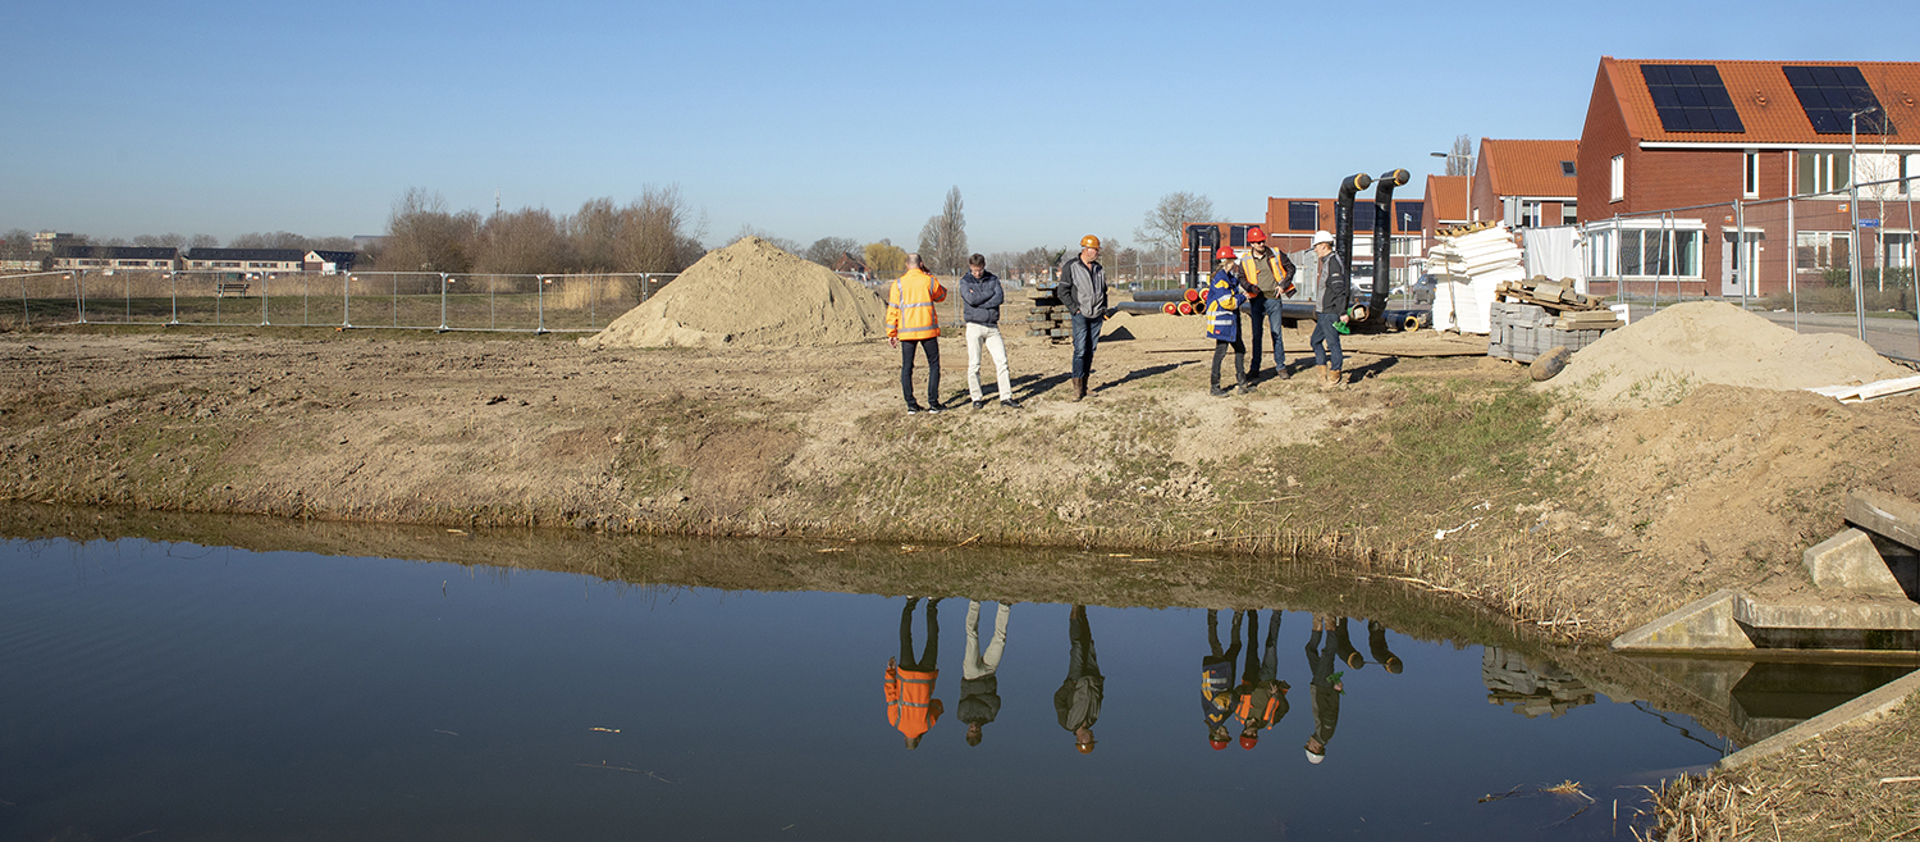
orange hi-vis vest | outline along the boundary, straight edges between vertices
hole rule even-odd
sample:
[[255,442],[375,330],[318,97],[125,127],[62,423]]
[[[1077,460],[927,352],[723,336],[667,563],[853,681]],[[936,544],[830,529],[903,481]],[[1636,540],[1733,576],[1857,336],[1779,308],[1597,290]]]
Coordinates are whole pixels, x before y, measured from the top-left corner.
[[[1269,695],[1257,721],[1263,723],[1263,728],[1271,728],[1275,723],[1275,715],[1283,702],[1286,690],[1277,687]],[[1240,695],[1237,714],[1241,722],[1247,726],[1255,721],[1251,718],[1254,692],[1247,692]]]
[[884,691],[888,706],[888,720],[908,738],[918,737],[931,729],[944,709],[941,700],[931,698],[933,684],[938,675],[937,671],[924,672],[899,669],[890,665],[886,670]]
[[909,270],[889,287],[886,320],[888,337],[903,340],[920,340],[936,338],[940,335],[934,304],[945,300],[947,289],[923,269],[915,268]]
[[[1293,281],[1281,260],[1280,252],[1270,249],[1266,260],[1276,281],[1279,295],[1291,294],[1295,288]],[[1246,256],[1239,260],[1245,277],[1249,284],[1265,293],[1264,288],[1257,287],[1258,277],[1256,266],[1262,260],[1249,251]]]

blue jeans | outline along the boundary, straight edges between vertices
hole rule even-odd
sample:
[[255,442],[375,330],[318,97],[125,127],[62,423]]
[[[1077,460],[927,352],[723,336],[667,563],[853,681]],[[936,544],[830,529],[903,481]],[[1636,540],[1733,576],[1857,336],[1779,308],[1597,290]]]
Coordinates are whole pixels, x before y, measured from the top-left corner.
[[1343,354],[1341,344],[1341,335],[1334,327],[1339,323],[1340,313],[1320,312],[1316,318],[1316,326],[1310,337],[1310,344],[1314,352],[1316,366],[1329,364],[1329,356],[1331,371],[1341,371],[1343,363]]
[[1283,340],[1282,301],[1271,296],[1264,296],[1246,309],[1250,316],[1251,346],[1252,359],[1249,371],[1250,375],[1258,371],[1262,348],[1262,323],[1267,321],[1268,333],[1272,340],[1272,344],[1275,370],[1282,371],[1286,368]]
[[1097,317],[1087,317],[1077,314],[1072,314],[1072,342],[1073,352],[1071,376],[1077,379],[1085,380],[1090,374],[1103,320]]

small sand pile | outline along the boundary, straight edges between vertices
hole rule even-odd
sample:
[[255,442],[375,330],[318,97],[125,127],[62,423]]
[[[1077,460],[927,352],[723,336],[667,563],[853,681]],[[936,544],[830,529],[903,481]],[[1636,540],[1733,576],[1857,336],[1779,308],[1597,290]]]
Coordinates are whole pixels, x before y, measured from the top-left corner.
[[1191,339],[1199,343],[1211,342],[1206,337],[1208,322],[1204,316],[1175,316],[1162,313],[1131,313],[1123,311],[1109,319],[1103,333],[1103,337],[1123,328],[1134,338],[1145,340]]
[[712,251],[665,286],[655,296],[609,324],[602,332],[579,340],[588,347],[630,347],[804,346],[848,344],[885,335],[885,304],[874,292],[820,265],[792,255],[759,238],[747,237],[726,248]]
[[1802,335],[1725,302],[1694,302],[1672,306],[1608,335],[1574,354],[1563,373],[1541,386],[1569,392],[1598,407],[1641,408],[1678,402],[1699,385],[1714,384],[1782,390],[1834,385],[1852,385],[1911,374],[1886,360],[1856,338],[1837,334]]

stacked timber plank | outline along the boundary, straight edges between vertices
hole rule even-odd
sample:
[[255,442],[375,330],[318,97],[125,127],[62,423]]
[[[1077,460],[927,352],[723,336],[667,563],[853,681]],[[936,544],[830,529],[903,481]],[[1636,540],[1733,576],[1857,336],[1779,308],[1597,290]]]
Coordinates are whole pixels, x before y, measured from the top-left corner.
[[1503,221],[1460,226],[1442,231],[1437,245],[1428,251],[1428,271],[1435,279],[1435,295],[1431,320],[1435,329],[1484,334],[1490,333],[1492,306],[1498,297],[1494,290],[1501,283],[1525,278],[1521,250]]
[[1555,347],[1563,347],[1572,352],[1592,344],[1607,332],[1624,324],[1611,309],[1607,309],[1602,299],[1577,292],[1571,279],[1555,282],[1541,275],[1528,280],[1502,282],[1495,288],[1499,300],[1494,303],[1490,319],[1489,356],[1528,363]]
[[1056,284],[1043,284],[1033,288],[1030,293],[1030,304],[1025,319],[1028,325],[1027,336],[1047,336],[1054,345],[1071,341],[1071,320],[1068,307],[1056,296]]

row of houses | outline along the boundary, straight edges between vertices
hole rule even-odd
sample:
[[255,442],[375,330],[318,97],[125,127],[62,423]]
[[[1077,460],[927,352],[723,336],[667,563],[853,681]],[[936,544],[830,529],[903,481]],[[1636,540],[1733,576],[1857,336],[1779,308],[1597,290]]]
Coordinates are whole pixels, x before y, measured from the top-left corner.
[[57,245],[44,252],[8,255],[4,269],[8,271],[118,270],[131,271],[298,272],[329,274],[352,271],[359,254],[349,251],[284,249],[216,248],[195,247],[183,253],[178,248],[74,245]]
[[[1633,281],[1662,280],[1691,295],[1769,295],[1824,282],[1856,256],[1867,266],[1911,271],[1916,257],[1910,206],[1920,168],[1920,63],[1622,59],[1601,57],[1579,139],[1481,139],[1472,176],[1428,176],[1420,198],[1395,199],[1391,260],[1393,283],[1403,284],[1419,271],[1440,230],[1462,223],[1499,220],[1525,232],[1529,250],[1561,249],[1557,264],[1603,294]],[[1333,230],[1332,198],[1269,197],[1262,225],[1285,249],[1299,248],[1315,229]],[[1370,202],[1357,202],[1355,264],[1372,264]],[[1209,223],[1220,241],[1242,246],[1247,223]],[[1850,189],[1862,183],[1856,208]]]

